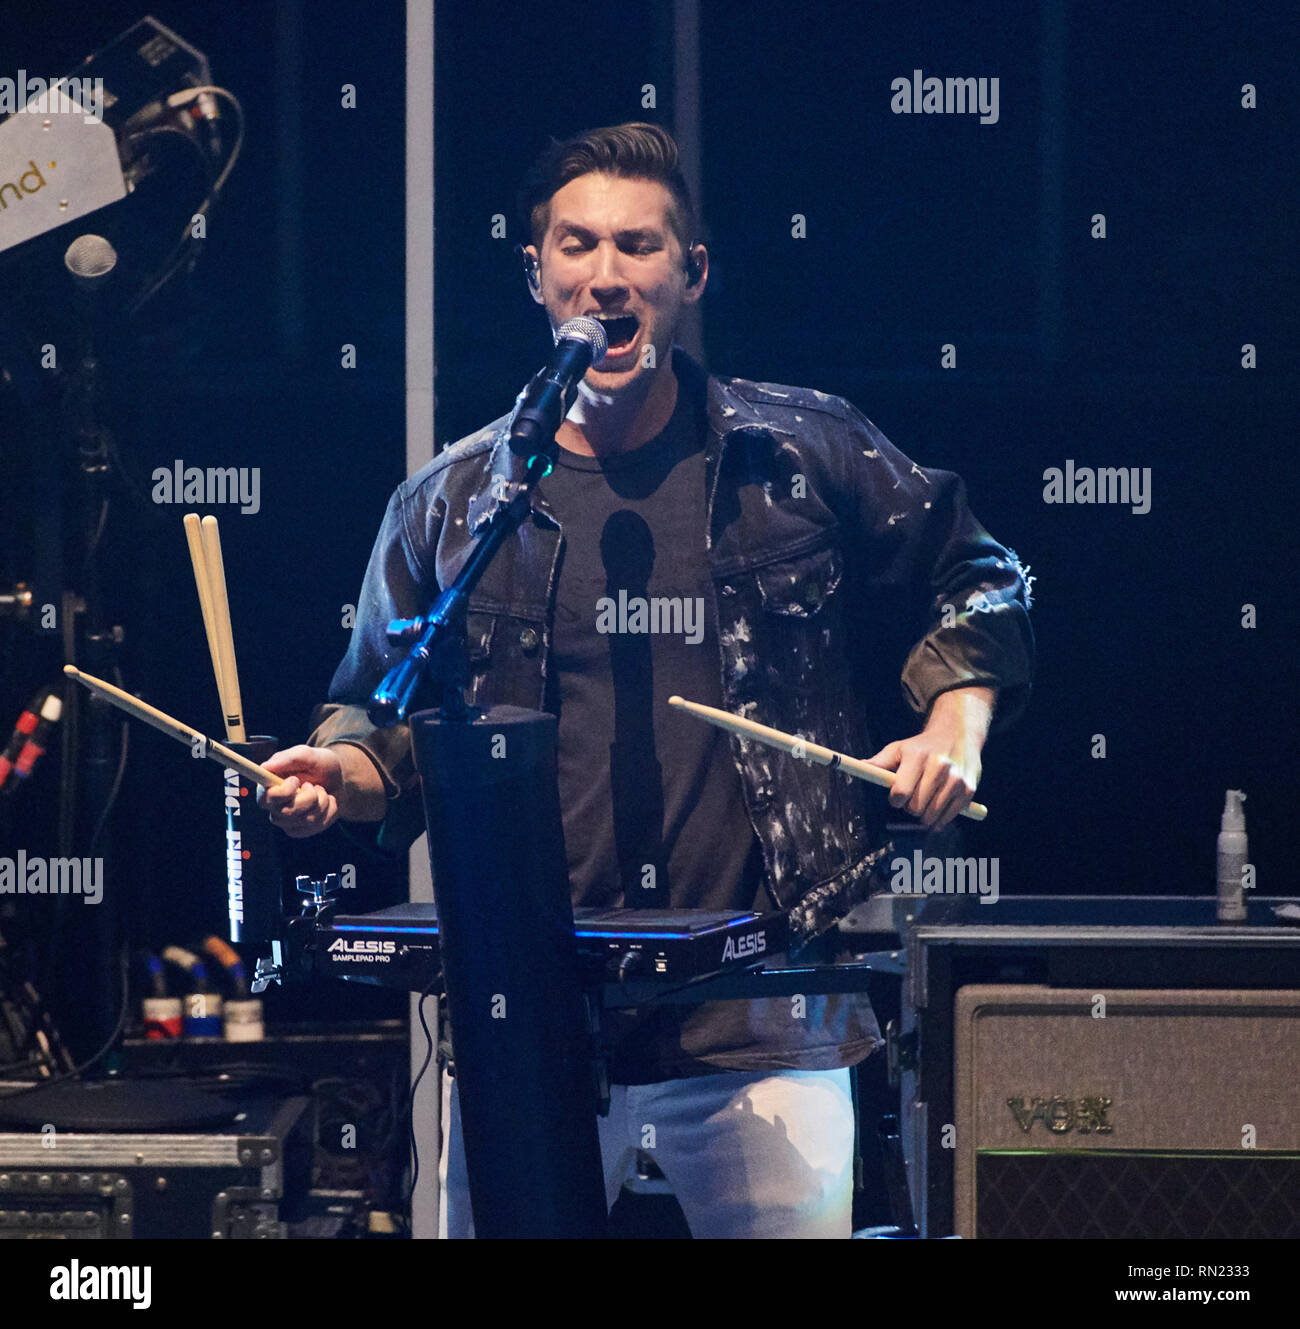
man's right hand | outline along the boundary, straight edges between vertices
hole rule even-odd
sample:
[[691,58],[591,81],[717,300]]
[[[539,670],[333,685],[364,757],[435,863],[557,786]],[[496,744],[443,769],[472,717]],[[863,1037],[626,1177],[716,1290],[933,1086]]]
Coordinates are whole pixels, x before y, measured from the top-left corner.
[[271,789],[258,787],[258,803],[268,811],[271,822],[293,838],[304,838],[323,832],[339,818],[339,803],[345,788],[343,764],[336,750],[299,745],[275,753],[262,764],[273,773],[282,777],[281,783]]
[[269,771],[285,778],[273,789],[258,788],[258,803],[268,811],[272,823],[294,838],[305,838],[324,831],[341,817],[349,821],[382,821],[386,815],[388,799],[378,768],[365,750],[355,744],[341,743],[327,747],[295,746],[276,753],[263,763]]

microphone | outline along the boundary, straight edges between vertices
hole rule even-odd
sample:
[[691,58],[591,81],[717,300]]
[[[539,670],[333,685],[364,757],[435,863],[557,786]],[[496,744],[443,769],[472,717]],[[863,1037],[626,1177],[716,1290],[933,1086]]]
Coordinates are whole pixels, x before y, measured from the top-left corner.
[[84,289],[93,290],[111,273],[117,263],[117,254],[110,242],[101,236],[87,233],[79,237],[69,245],[65,253],[65,264],[77,285]]
[[521,405],[510,428],[510,447],[526,457],[551,447],[557,430],[575,399],[579,383],[589,367],[603,359],[608,347],[607,335],[598,322],[587,317],[576,317],[563,324],[555,336],[556,348],[549,362],[530,382],[521,395]]

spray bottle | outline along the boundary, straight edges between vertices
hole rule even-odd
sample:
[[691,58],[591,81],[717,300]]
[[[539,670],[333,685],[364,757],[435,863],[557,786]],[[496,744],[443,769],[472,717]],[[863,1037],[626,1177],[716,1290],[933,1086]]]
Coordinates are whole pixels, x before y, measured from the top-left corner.
[[1227,790],[1217,846],[1217,915],[1220,922],[1243,922],[1247,916],[1243,890],[1243,870],[1248,861],[1248,844],[1242,804],[1247,795],[1241,790]]

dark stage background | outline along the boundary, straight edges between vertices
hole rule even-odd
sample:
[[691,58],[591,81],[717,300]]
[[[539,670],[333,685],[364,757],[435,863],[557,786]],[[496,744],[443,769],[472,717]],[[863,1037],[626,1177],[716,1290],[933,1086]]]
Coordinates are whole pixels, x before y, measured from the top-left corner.
[[[699,166],[714,269],[703,305],[703,347],[711,369],[846,395],[913,459],[963,474],[977,516],[1033,568],[1039,673],[1028,715],[987,747],[981,798],[993,812],[967,833],[967,852],[999,856],[1002,892],[1212,894],[1223,791],[1242,788],[1260,893],[1293,894],[1287,847],[1296,801],[1294,614],[1296,96],[1294,7],[1288,4],[1099,6],[1077,4],[701,5]],[[279,3],[250,6],[159,2],[150,12],[208,54],[215,78],[243,100],[249,132],[194,277],[112,332],[110,416],[127,475],[105,535],[127,684],[165,709],[216,732],[220,720],[177,506],[149,502],[149,471],[164,464],[262,467],[259,513],[220,512],[246,713],[257,730],[300,742],[347,640],[342,607],[354,600],[386,499],[403,472],[403,10],[399,4]],[[449,442],[502,413],[547,352],[546,330],[513,257],[517,180],[547,136],[637,118],[674,126],[674,15],[663,3],[571,11],[485,2],[436,6],[437,438]],[[0,258],[0,310],[6,326],[0,582],[33,578],[37,533],[73,472],[33,349],[66,333],[70,313],[61,252],[82,229],[104,232],[141,271],[193,204],[181,165],[169,184]],[[129,893],[133,931],[155,946],[224,924],[220,773],[138,726],[112,828],[109,891]],[[137,1],[0,10],[0,71],[62,72],[143,15]],[[404,870],[336,832],[283,846],[287,873],[358,865],[357,909],[403,895]],[[890,82],[913,73],[999,79],[999,118],[892,113]],[[1151,468],[1151,510],[1044,503],[1044,471],[1075,466]],[[60,662],[58,640],[0,620],[0,709],[11,716]],[[4,848],[50,853],[57,759],[0,812]],[[275,995],[271,1014],[400,1012],[405,999],[338,987]],[[66,976],[90,909],[49,900],[22,902],[15,923],[61,945]],[[340,107],[342,84],[357,85],[356,109]],[[343,343],[356,346],[356,369],[339,367]]]

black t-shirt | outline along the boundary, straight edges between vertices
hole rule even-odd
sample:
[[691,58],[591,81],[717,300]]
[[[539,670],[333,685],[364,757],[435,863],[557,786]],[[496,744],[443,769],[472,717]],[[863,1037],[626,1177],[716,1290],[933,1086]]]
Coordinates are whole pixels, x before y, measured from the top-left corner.
[[[721,707],[720,649],[705,537],[705,399],[679,382],[677,408],[659,436],[630,452],[598,460],[559,449],[555,468],[538,489],[563,528],[564,545],[557,587],[548,679],[548,707],[559,716],[559,789],[574,906],[769,910],[764,866],[726,734],[666,704],[672,694]],[[611,1081],[636,1084],[720,1070],[828,1069],[860,1061],[874,1047],[874,1023],[865,997],[833,996],[705,1003],[606,1013]]]

